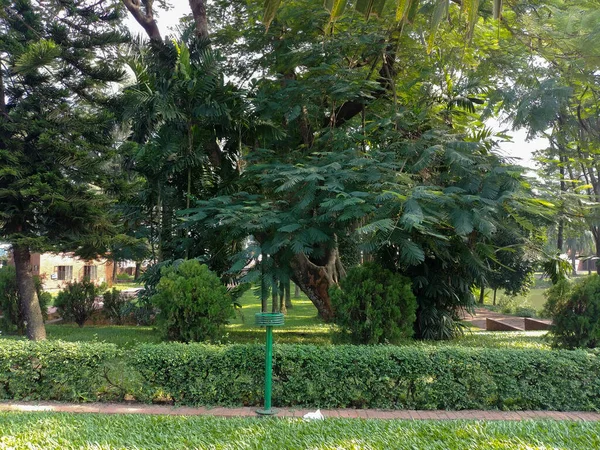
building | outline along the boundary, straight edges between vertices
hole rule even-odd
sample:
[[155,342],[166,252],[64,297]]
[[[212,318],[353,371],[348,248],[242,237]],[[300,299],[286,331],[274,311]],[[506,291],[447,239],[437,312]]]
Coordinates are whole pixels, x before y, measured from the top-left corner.
[[[31,256],[31,263],[33,275],[39,276],[42,281],[43,287],[45,291],[53,291],[63,289],[68,282],[79,281],[84,279],[88,279],[96,284],[106,283],[110,286],[112,285],[113,263],[111,260],[102,259],[92,260],[83,260],[75,256],[71,253],[62,253],[58,254],[50,253],[33,253]],[[12,255],[8,263],[13,264]]]

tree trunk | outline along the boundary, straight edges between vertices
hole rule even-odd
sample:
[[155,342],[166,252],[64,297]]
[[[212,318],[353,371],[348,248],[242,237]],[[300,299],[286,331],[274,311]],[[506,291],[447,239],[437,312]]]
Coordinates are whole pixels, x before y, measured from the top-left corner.
[[189,4],[191,9],[195,24],[196,35],[198,38],[205,39],[209,37],[208,28],[208,24],[206,12],[206,7],[205,0],[189,0]]
[[261,292],[261,312],[265,313],[268,312],[268,292],[265,274],[266,255],[263,252],[261,255]]
[[[162,38],[153,14],[152,1],[147,1],[143,2],[139,0],[123,0],[123,3],[134,18],[144,29],[151,40],[156,41],[162,41]],[[143,5],[144,10],[141,9]]]
[[497,288],[494,288],[493,293],[493,304],[495,307],[496,303],[496,298],[497,292]]
[[134,281],[138,281],[140,274],[141,267],[141,263],[140,262],[136,262],[135,265],[134,277]]
[[24,314],[26,325],[26,334],[28,339],[33,340],[46,340],[46,333],[43,318],[34,282],[30,260],[30,252],[28,246],[18,245],[13,245],[13,251],[17,280],[19,295],[20,306]]
[[[300,299],[300,289],[298,285],[296,284],[295,283],[294,298],[298,299],[299,297]],[[290,304],[291,306],[291,303]]]
[[282,314],[287,314],[287,310],[285,302],[285,283],[280,281],[279,286],[279,312],[284,313]]
[[483,305],[484,304],[485,288],[483,284],[482,285],[480,288],[480,291],[479,304]]
[[117,269],[118,263],[116,259],[113,259],[113,263],[112,278],[112,282],[115,283],[116,283],[117,279]]
[[292,280],[308,297],[316,307],[321,318],[326,322],[331,321],[334,316],[334,311],[330,301],[329,292],[329,288],[339,283],[340,279],[345,276],[345,270],[339,257],[339,253],[336,246],[328,251],[327,261],[325,265],[318,265],[314,263],[303,253],[298,254],[291,260]]
[[577,272],[576,255],[575,251],[572,247],[571,252],[572,271],[572,275],[574,276],[577,276]]
[[279,311],[279,302],[278,287],[278,283],[275,279],[272,284],[272,313],[278,313]]
[[285,297],[284,304],[286,309],[290,309],[294,307],[293,306],[291,300],[291,282],[288,278],[288,280],[284,285],[284,293]]

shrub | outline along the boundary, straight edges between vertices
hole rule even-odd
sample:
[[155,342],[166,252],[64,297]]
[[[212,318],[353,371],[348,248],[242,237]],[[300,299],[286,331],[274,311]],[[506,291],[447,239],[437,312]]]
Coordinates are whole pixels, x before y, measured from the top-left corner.
[[[19,334],[24,334],[25,330],[25,318],[19,298],[15,267],[7,266],[0,269],[0,307],[3,317],[0,321],[0,329],[10,333],[15,332]],[[51,297],[49,293],[43,291],[40,278],[36,276],[34,279],[35,286],[38,297],[43,319],[47,321],[47,307],[50,301]]]
[[126,296],[114,287],[111,291],[106,291],[103,295],[103,313],[107,319],[118,325],[122,325],[124,320],[129,314],[130,307],[129,309],[128,305],[130,302]]
[[[275,345],[273,364],[273,401],[278,406],[292,407],[425,409],[578,410],[597,410],[600,406],[600,358],[586,351],[493,349],[421,346],[415,347],[338,345],[334,346],[289,345]],[[142,377],[146,398],[170,398],[179,404],[196,405],[260,405],[263,398],[264,364],[264,345],[237,345],[171,344],[145,344],[134,348],[131,361]]]
[[84,279],[78,282],[67,283],[66,288],[59,293],[56,298],[55,304],[63,318],[68,321],[73,321],[82,327],[87,319],[89,319],[95,308],[95,300],[101,291],[93,282]]
[[117,349],[113,344],[97,343],[71,343],[55,341],[0,340],[0,398],[5,399],[81,401],[92,401],[97,400],[96,394],[102,384],[103,364],[117,355]]
[[414,331],[413,327],[416,317],[416,299],[412,291],[411,282],[408,278],[401,276],[372,263],[367,264],[351,269],[341,283],[341,288],[334,287],[330,293],[331,300],[335,313],[334,321],[340,327],[341,333],[349,335],[352,342],[363,344],[372,344],[398,341],[412,336]]
[[116,275],[116,280],[119,281],[125,282],[132,281],[134,280],[134,276],[126,273],[121,273]]
[[600,344],[600,275],[591,275],[580,281],[576,282],[570,290],[564,286],[549,293],[546,308],[553,320],[553,325],[551,331],[553,338],[553,345],[557,347],[572,348],[584,347],[595,348]]
[[164,338],[186,342],[217,338],[222,325],[226,324],[234,315],[233,302],[226,288],[217,276],[210,271],[206,265],[202,265],[196,260],[189,260],[163,268],[161,280],[156,287],[156,294],[152,297],[152,301],[159,311],[157,315],[157,326]]

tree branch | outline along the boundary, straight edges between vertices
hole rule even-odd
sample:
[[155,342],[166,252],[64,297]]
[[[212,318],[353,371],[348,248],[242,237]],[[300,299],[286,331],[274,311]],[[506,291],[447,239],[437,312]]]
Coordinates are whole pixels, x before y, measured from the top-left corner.
[[206,11],[206,7],[205,0],[189,0],[189,3],[195,23],[196,32],[196,36],[201,39],[208,39],[209,35],[208,30],[208,25]]
[[[134,18],[144,29],[151,40],[156,41],[162,41],[162,38],[156,22],[153,16],[152,0],[123,0],[123,3]],[[142,3],[144,6],[145,11],[142,11]]]

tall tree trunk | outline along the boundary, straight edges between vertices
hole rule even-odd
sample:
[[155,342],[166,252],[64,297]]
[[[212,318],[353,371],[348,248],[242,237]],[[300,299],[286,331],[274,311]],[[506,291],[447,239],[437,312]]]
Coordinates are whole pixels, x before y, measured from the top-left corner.
[[328,251],[326,262],[324,265],[318,265],[314,263],[303,253],[295,255],[290,264],[292,271],[292,280],[308,297],[316,307],[320,316],[324,321],[328,322],[332,320],[334,316],[334,311],[330,301],[329,292],[329,288],[338,284],[341,279],[345,276],[345,270],[340,259],[337,246]]
[[268,289],[266,281],[265,274],[266,255],[263,252],[261,255],[261,294],[261,312],[265,313],[268,312]]
[[[300,289],[298,285],[296,283],[295,285],[294,294],[294,298],[298,299],[299,297],[300,299]],[[291,306],[291,303],[290,304]]]
[[136,262],[135,265],[134,277],[134,281],[138,281],[140,274],[141,267],[141,263],[140,262]]
[[285,302],[285,289],[283,281],[279,286],[279,312],[284,313],[282,314],[287,314],[287,308]]
[[209,35],[208,30],[208,24],[206,12],[206,4],[205,0],[189,0],[189,4],[191,9],[195,24],[196,36],[202,39],[206,39]]
[[495,307],[496,303],[497,289],[498,288],[494,288],[493,293],[493,304]]
[[13,251],[16,273],[20,302],[20,306],[24,314],[26,325],[26,334],[28,339],[33,340],[46,340],[46,333],[41,309],[35,286],[30,259],[30,252],[28,247],[23,245],[13,245]]
[[480,288],[479,304],[483,305],[484,303],[485,292],[485,288],[483,284],[483,282]]
[[291,281],[288,279],[286,283],[284,283],[284,293],[285,297],[284,304],[286,309],[290,309],[294,307],[293,306],[291,300]]
[[279,312],[279,296],[278,292],[279,292],[278,288],[278,284],[277,280],[274,280],[272,284],[272,313],[276,313]]
[[113,283],[116,283],[117,279],[117,271],[118,261],[115,259],[113,259],[113,268],[111,278]]

